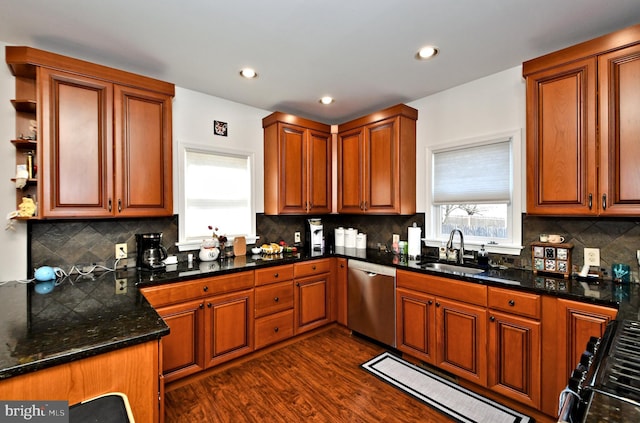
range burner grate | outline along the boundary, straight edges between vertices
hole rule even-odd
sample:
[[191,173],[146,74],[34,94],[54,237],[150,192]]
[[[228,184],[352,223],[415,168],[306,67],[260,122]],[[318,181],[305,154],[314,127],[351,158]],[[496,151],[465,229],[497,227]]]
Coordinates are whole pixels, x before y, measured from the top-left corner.
[[610,346],[609,353],[605,355],[603,365],[594,385],[594,390],[609,394],[636,404],[640,405],[640,322],[624,321],[618,327]]

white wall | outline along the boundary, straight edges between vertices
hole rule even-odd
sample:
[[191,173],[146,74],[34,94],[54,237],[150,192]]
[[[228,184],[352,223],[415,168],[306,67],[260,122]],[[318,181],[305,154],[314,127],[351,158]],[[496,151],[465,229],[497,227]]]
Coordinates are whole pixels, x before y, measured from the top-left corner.
[[[416,153],[417,167],[416,175],[417,181],[417,209],[420,213],[429,211],[426,201],[426,147],[447,142],[503,132],[519,128],[523,129],[521,138],[523,157],[525,152],[526,96],[525,82],[521,75],[521,66],[512,68],[415,101],[407,104],[419,110],[417,126],[417,149]],[[524,157],[521,166],[521,179],[524,185],[525,178]],[[523,195],[525,190],[523,185]]]
[[[419,212],[426,212],[426,146],[448,141],[495,133],[516,128],[525,128],[525,86],[520,66],[408,103],[419,111],[417,130],[417,207]],[[177,182],[177,147],[180,142],[213,145],[221,148],[255,152],[256,197],[256,212],[264,212],[264,194],[262,182],[263,166],[262,119],[271,112],[182,88],[177,86],[173,106],[174,174],[174,203],[178,205],[179,186]],[[4,49],[6,44],[0,43],[0,194],[1,202],[0,213],[4,216],[15,208],[14,200],[15,190],[9,180],[15,174],[15,151],[9,140],[15,137],[15,113],[8,99],[14,98],[14,80],[5,64]],[[15,231],[0,231],[0,281],[26,278],[27,239],[25,222],[15,222]],[[213,119],[229,123],[228,137],[213,136]]]
[[[255,198],[256,212],[260,213],[264,211],[263,168],[263,138],[262,119],[272,113],[271,112],[222,99],[190,90],[176,87],[176,94],[173,105],[174,187],[174,211],[178,208],[180,191],[178,181],[177,150],[180,143],[211,146],[231,150],[255,152],[255,165],[256,189]],[[228,122],[228,137],[213,135],[213,120]]]
[[[16,138],[15,127],[15,112],[9,100],[15,98],[15,82],[5,62],[5,44],[0,41],[0,200],[0,217],[4,220],[8,213],[16,209],[15,201],[16,189],[9,179],[15,176],[16,165],[15,160],[15,149],[9,141]],[[5,230],[4,225],[0,232],[0,281],[26,278],[27,252],[26,222],[14,222],[14,230]]]

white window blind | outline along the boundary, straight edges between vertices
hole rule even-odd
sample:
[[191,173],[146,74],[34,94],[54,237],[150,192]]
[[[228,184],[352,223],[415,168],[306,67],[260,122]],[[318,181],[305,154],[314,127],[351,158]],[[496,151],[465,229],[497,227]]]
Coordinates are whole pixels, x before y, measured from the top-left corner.
[[211,233],[207,226],[219,227],[218,233],[229,236],[238,235],[247,235],[252,233],[252,182],[251,161],[250,156],[197,151],[185,150],[185,182],[184,186],[185,194],[185,240],[202,239],[203,236],[210,237]]
[[448,204],[511,203],[511,140],[475,146],[436,152],[433,155],[433,204],[438,205]]

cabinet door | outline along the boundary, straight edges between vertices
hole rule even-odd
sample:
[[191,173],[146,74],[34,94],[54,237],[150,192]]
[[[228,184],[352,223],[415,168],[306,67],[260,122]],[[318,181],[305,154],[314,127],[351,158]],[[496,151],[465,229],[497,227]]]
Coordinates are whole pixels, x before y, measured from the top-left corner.
[[332,188],[331,167],[332,162],[331,135],[326,133],[310,130],[308,131],[307,154],[307,178],[308,184],[307,189],[308,213],[331,213]]
[[279,124],[279,142],[278,146],[279,156],[279,178],[280,182],[278,199],[279,203],[279,212],[283,214],[302,214],[306,213],[306,188],[307,183],[305,159],[305,146],[306,130],[301,127],[285,124]]
[[319,275],[297,279],[295,281],[294,308],[295,317],[294,322],[296,335],[323,325],[329,322],[329,299],[330,273],[324,273]]
[[206,367],[210,367],[243,355],[253,351],[254,329],[254,293],[252,289],[239,292],[210,298],[206,300],[205,335],[205,347]]
[[336,258],[336,263],[337,267],[336,274],[336,318],[338,323],[345,326],[347,325],[347,318],[348,314],[347,305],[347,276],[348,274],[347,259],[341,258]]
[[558,313],[557,317],[558,327],[558,373],[562,379],[563,388],[571,372],[576,368],[580,358],[591,336],[599,337],[603,335],[607,324],[614,319],[617,313],[615,309],[566,300],[558,299]]
[[102,81],[39,67],[41,111],[42,161],[39,165],[39,171],[42,188],[41,198],[36,199],[42,203],[42,217],[107,217],[113,215],[112,130],[112,84]]
[[398,187],[399,181],[399,168],[400,164],[398,159],[399,147],[399,140],[396,118],[390,118],[365,127],[364,169],[364,180],[363,184],[364,194],[364,206],[367,213],[397,213],[400,199]]
[[204,360],[202,339],[204,306],[202,300],[160,308],[157,311],[170,328],[170,334],[162,338],[162,370],[165,382],[169,382],[194,373],[204,369]]
[[444,299],[436,298],[437,355],[437,366],[445,370],[483,386],[487,385],[487,310],[483,307],[479,307]]
[[171,97],[147,91],[114,85],[115,133],[115,157],[116,181],[115,198],[116,216],[169,216],[173,214],[172,199],[172,160]]
[[531,407],[538,408],[540,404],[540,372],[541,368],[540,341],[540,322],[507,314],[492,311],[490,312],[488,360],[489,364],[488,385],[492,390],[519,401]]
[[364,128],[358,128],[338,135],[338,170],[337,174],[338,180],[338,213],[364,213],[363,202],[364,182],[362,152],[364,137]]
[[432,296],[400,288],[396,289],[396,341],[398,349],[410,355],[420,359],[430,364],[435,364],[436,341],[435,324],[435,298]]
[[596,59],[590,58],[527,76],[527,212],[531,214],[548,215],[568,214],[573,215],[587,215],[596,214],[598,210],[596,185],[597,171],[596,142]]
[[637,161],[640,156],[640,85],[640,44],[599,56],[598,63],[599,80],[600,144],[600,199],[601,214],[616,215],[637,215],[640,211],[640,168]]

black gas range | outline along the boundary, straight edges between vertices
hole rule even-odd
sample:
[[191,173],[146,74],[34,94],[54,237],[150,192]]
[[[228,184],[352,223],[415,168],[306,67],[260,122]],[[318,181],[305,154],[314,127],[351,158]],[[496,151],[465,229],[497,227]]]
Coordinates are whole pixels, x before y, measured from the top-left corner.
[[610,322],[601,338],[591,337],[577,367],[572,373],[567,388],[561,395],[559,422],[585,423],[608,422],[640,422],[640,322],[627,320]]

